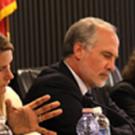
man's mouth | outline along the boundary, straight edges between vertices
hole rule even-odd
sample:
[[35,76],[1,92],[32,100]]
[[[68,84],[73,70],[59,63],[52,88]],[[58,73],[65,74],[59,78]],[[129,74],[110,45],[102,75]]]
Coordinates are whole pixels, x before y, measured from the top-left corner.
[[101,78],[104,80],[108,80],[109,74],[107,73],[103,73],[102,75],[101,73]]

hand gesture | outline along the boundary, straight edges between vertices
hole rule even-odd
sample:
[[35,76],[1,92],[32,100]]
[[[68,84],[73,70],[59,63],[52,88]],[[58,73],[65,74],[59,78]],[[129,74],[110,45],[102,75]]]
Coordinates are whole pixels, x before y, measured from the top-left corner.
[[41,97],[30,103],[22,107],[18,108],[13,107],[11,102],[10,100],[6,100],[7,114],[7,120],[8,124],[11,128],[14,133],[17,134],[22,134],[31,132],[36,131],[42,134],[47,135],[56,135],[56,133],[52,131],[48,130],[45,128],[39,126],[39,123],[45,120],[47,120],[51,118],[55,117],[61,114],[62,113],[62,109],[58,109],[52,110],[53,109],[59,106],[60,106],[60,102],[56,101],[45,105],[43,106],[41,106],[42,104],[50,99],[50,96],[48,95],[44,95],[46,96]]

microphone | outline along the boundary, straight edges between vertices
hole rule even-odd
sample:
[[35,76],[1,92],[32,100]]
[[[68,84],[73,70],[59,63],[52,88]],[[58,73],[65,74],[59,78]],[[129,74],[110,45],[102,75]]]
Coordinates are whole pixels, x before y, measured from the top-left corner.
[[111,108],[108,107],[104,105],[97,102],[92,95],[93,94],[86,93],[84,97],[83,98],[83,103],[84,107],[95,107],[95,105],[98,106],[100,106],[105,109],[109,111],[118,116],[129,125],[132,130],[133,135],[135,134],[134,126],[125,118],[121,116],[121,115]]

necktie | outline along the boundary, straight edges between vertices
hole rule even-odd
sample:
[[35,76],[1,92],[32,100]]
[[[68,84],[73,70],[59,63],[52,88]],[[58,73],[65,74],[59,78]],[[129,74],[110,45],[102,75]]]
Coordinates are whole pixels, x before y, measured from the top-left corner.
[[95,107],[94,100],[94,96],[92,94],[91,90],[88,90],[84,96],[83,97],[83,106],[86,107]]
[[93,101],[94,99],[94,97],[92,93],[92,90],[88,90],[85,94],[86,97]]

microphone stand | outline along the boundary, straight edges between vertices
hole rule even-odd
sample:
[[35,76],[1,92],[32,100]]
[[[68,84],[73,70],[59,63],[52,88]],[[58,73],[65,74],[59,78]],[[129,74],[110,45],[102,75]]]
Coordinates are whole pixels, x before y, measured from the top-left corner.
[[[131,127],[133,135],[135,135],[135,132],[134,127],[128,120],[123,117],[118,113],[114,110],[102,104],[101,104],[94,100],[94,96],[93,98],[92,94],[86,93],[85,97],[84,95],[85,100],[84,98],[85,102],[84,100],[84,105],[89,106],[87,105],[91,104],[93,108],[96,104],[96,106],[100,106],[105,109],[113,113],[121,118],[123,119],[121,120],[123,120]],[[91,103],[88,103],[89,102]]]

